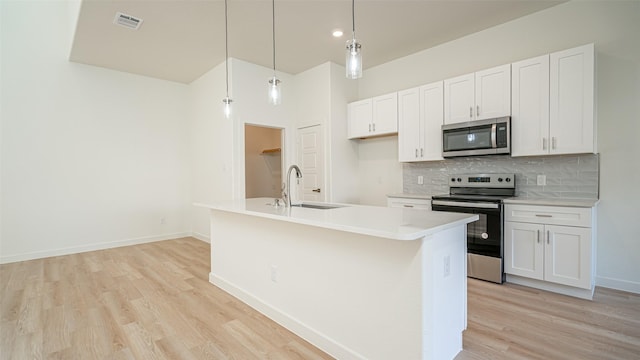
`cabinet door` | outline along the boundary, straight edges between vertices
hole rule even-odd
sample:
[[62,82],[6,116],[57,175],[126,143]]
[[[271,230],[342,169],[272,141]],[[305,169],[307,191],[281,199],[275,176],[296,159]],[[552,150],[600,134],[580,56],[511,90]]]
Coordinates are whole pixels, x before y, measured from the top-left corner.
[[512,120],[511,124],[512,148],[512,156],[527,156],[548,154],[549,150],[549,55],[545,55],[512,64]]
[[551,144],[550,153],[555,154],[584,153],[595,152],[594,128],[594,48],[592,44],[550,54],[550,124]]
[[545,280],[548,281],[566,285],[589,289],[591,288],[591,229],[575,227],[550,225],[545,225],[546,232],[545,257]]
[[507,116],[511,116],[511,64],[504,65],[481,71],[475,73],[475,108],[473,109],[476,120],[486,119]]
[[444,117],[444,105],[443,82],[441,81],[420,87],[420,108],[422,144],[420,150],[421,160],[425,161],[442,160],[442,128]]
[[372,99],[366,99],[351,103],[348,106],[349,110],[348,115],[348,139],[366,137],[371,135],[372,107]]
[[398,129],[398,104],[397,93],[393,93],[372,98],[373,104],[373,111],[372,132],[375,135],[379,135],[397,133]]
[[474,73],[450,79],[444,81],[444,124],[467,122],[475,119],[473,109],[475,101]]
[[544,226],[539,224],[535,224],[511,222],[505,222],[504,259],[505,263],[504,268],[505,273],[541,280],[544,280],[544,245],[543,241],[544,231]]
[[398,133],[399,161],[404,162],[415,161],[419,160],[421,146],[420,105],[420,93],[419,88],[413,88],[398,93]]

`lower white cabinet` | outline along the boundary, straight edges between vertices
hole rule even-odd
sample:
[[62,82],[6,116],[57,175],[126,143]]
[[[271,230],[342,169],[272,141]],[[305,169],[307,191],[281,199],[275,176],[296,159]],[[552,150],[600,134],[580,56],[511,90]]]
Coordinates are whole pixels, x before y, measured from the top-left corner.
[[422,210],[431,210],[431,200],[423,198],[416,198],[398,197],[388,196],[387,199],[387,207],[408,208]]
[[[542,281],[548,283],[588,290],[592,293],[594,272],[594,231],[592,227],[594,216],[594,208],[582,208],[524,205],[507,205],[505,219],[504,270],[510,280],[509,275]],[[549,287],[544,289],[565,293],[562,288]],[[527,282],[523,285],[533,285]]]

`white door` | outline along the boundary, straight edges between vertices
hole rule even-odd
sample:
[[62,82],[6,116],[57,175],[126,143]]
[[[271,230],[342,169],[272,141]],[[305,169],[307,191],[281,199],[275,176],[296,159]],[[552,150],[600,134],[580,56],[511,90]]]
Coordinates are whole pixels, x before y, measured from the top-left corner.
[[512,120],[511,124],[512,148],[512,156],[527,156],[548,154],[549,150],[549,55],[546,55],[525,60],[512,64]]
[[504,268],[505,273],[541,280],[544,278],[544,226],[540,224],[534,224],[513,222],[507,221],[505,224],[504,259],[505,263]]
[[420,101],[418,88],[414,88],[398,92],[398,134],[399,156],[399,161],[403,162],[407,162],[419,160],[419,151],[421,147],[420,116]]
[[[297,188],[303,193],[298,197],[304,201],[326,201],[326,190],[324,186],[324,175],[325,171],[324,156],[323,130],[321,125],[317,125],[298,129],[297,141],[298,149],[298,164],[302,172],[302,179],[300,179],[300,186]],[[293,173],[291,182],[295,181]]]
[[475,119],[473,109],[475,101],[474,73],[453,78],[444,81],[444,99],[445,103],[444,116],[444,124],[458,123],[471,121]]
[[398,130],[398,103],[397,92],[379,96],[372,99],[373,118],[372,123],[372,133],[375,135],[379,135],[396,133]]
[[555,154],[584,153],[594,152],[594,49],[593,44],[550,54],[550,124],[551,142],[550,153]]
[[545,268],[545,280],[561,284],[583,288],[587,289],[591,289],[591,229],[565,226],[546,225]]
[[508,64],[481,71],[475,73],[475,108],[475,120],[494,118],[511,115],[511,65]]
[[373,114],[372,99],[365,99],[348,104],[348,137],[349,139],[365,137],[369,136],[371,132],[371,125]]
[[421,127],[421,146],[420,150],[421,160],[425,161],[434,160],[442,160],[442,127],[444,118],[443,91],[443,82],[441,81],[420,87],[420,105]]

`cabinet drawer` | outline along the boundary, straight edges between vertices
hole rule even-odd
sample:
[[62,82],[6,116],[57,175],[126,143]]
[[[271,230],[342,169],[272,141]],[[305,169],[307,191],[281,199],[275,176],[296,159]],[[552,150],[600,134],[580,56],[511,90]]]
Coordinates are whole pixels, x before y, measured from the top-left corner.
[[431,210],[431,201],[427,199],[398,198],[388,197],[387,202],[387,207],[392,207],[409,208],[421,210]]
[[512,205],[511,205],[508,203],[505,207],[505,221],[509,221],[544,224],[561,225],[581,227],[592,227],[592,208],[586,208],[561,207],[549,206]]

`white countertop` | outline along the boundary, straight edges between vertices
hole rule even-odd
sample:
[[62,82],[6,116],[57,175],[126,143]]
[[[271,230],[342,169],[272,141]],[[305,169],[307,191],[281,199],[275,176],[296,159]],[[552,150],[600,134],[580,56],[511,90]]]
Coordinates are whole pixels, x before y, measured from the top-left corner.
[[203,204],[197,203],[193,205],[215,210],[260,217],[306,225],[396,240],[415,240],[454,227],[478,220],[478,215],[459,213],[437,212],[410,209],[344,204],[343,207],[332,209],[318,209],[295,207],[289,208],[272,206],[273,198],[255,198],[229,201],[212,204]]
[[589,208],[593,207],[599,203],[599,199],[578,199],[556,198],[535,198],[513,197],[502,201],[506,204],[536,205],[543,206],[555,206],[578,207],[584,207]]

